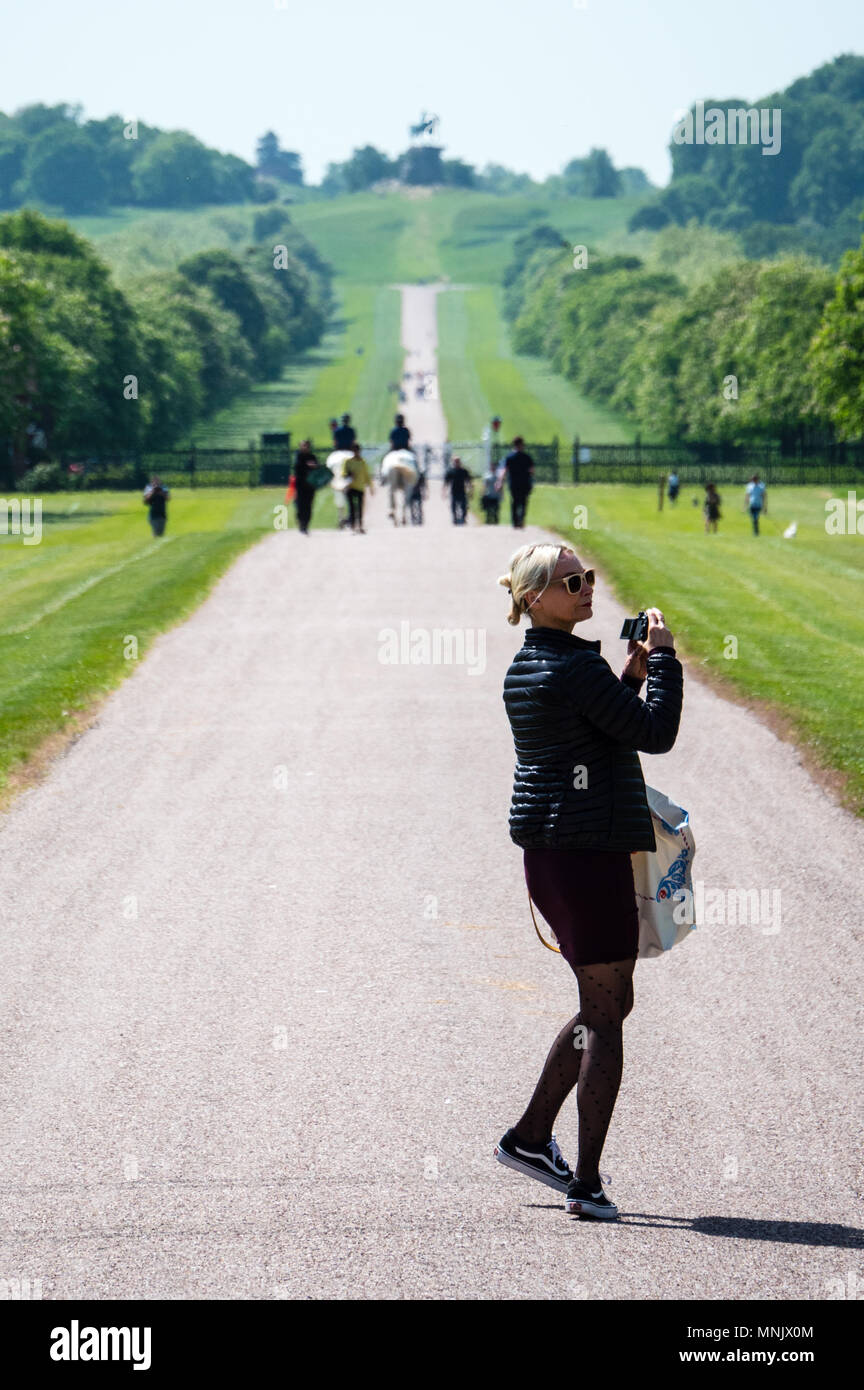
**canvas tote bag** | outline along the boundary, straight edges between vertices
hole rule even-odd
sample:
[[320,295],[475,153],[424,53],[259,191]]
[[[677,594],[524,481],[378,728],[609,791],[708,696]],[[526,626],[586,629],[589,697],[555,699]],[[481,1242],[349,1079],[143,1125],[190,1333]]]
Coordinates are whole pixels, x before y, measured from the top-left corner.
[[654,829],[657,848],[654,852],[640,851],[631,854],[639,918],[639,958],[660,957],[688,935],[695,925],[693,918],[692,864],[695,853],[695,841],[687,812],[658,790],[645,786]]
[[[687,936],[696,924],[693,920],[692,863],[696,848],[688,813],[654,788],[646,786],[647,798],[655,833],[656,851],[634,851],[631,856],[639,922],[638,958],[655,958],[662,955]],[[546,941],[538,927],[529,891],[529,903],[536,933],[544,946],[560,954],[559,948]]]

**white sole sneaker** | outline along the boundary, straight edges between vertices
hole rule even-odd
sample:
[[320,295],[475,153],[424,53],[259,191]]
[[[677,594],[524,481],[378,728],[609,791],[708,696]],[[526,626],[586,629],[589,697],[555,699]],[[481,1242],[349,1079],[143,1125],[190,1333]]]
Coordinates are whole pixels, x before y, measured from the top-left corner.
[[[601,1186],[600,1190],[585,1196],[567,1196],[565,1200],[565,1209],[568,1214],[613,1220],[618,1218],[618,1207],[606,1198]],[[602,1199],[602,1202],[591,1198]]]
[[514,1170],[537,1180],[559,1192],[566,1192],[572,1178],[558,1175],[545,1165],[549,1162],[548,1158],[542,1161],[539,1157],[533,1162],[528,1158],[521,1158],[518,1153],[511,1153],[502,1147],[502,1142],[508,1141],[509,1132],[504,1139],[494,1146],[493,1155],[498,1161]]

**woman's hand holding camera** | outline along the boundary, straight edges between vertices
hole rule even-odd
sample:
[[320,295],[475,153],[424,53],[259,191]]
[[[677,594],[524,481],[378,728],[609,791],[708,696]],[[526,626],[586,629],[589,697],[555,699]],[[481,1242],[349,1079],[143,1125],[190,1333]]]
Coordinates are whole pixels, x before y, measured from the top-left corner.
[[665,620],[661,611],[655,608],[649,608],[644,610],[648,616],[649,624],[646,647],[646,653],[655,647],[667,646],[674,646],[674,639],[672,633],[665,627]]
[[628,654],[622,675],[633,676],[641,680],[647,676],[647,658],[650,651],[656,647],[674,646],[674,639],[671,633],[665,626],[665,622],[662,612],[655,608],[646,608],[644,611],[648,619],[648,632],[646,640],[642,642],[631,639],[628,643]]

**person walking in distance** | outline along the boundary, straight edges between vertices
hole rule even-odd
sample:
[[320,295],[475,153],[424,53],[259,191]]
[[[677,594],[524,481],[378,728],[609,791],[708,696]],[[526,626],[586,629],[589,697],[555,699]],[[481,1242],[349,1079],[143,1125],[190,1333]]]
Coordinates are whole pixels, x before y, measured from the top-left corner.
[[713,482],[707,482],[705,486],[705,497],[703,508],[705,519],[705,528],[706,534],[710,531],[717,533],[719,519],[721,519],[720,505],[722,500]]
[[315,488],[308,482],[309,474],[318,464],[317,456],[311,451],[311,443],[308,439],[302,441],[296,455],[294,472],[296,492],[295,506],[298,530],[303,534],[307,534],[311,519],[312,507]]
[[494,467],[490,464],[488,472],[483,477],[484,490],[481,499],[481,504],[484,510],[486,524],[497,524],[499,519],[500,497],[501,486],[496,474]]
[[454,524],[464,524],[466,519],[468,500],[468,496],[473,489],[473,481],[469,472],[463,465],[460,457],[454,457],[451,465],[444,474],[442,495],[445,496],[449,485],[451,498],[451,510]]
[[417,464],[418,472],[417,477],[408,494],[407,498],[412,524],[423,524],[423,501],[427,494],[427,475],[418,458]]
[[367,486],[374,495],[374,486],[368,466],[362,456],[360,445],[356,442],[352,448],[352,455],[343,463],[343,476],[351,478],[351,484],[346,490],[349,507],[349,524],[353,534],[366,534],[363,524],[364,494]]
[[511,521],[514,528],[524,528],[528,495],[533,487],[534,461],[524,449],[524,439],[519,435],[512,440],[512,451],[506,458],[504,467],[511,498]]
[[759,519],[763,510],[767,515],[766,485],[761,482],[758,474],[754,474],[747,485],[746,491],[748,508],[751,516],[754,534],[759,536]]
[[149,509],[149,522],[154,536],[162,536],[165,530],[167,519],[166,503],[170,495],[170,490],[162,485],[158,476],[152,474],[150,482],[143,492],[143,500]]
[[673,471],[668,477],[668,495],[670,502],[674,505],[678,497],[680,489],[680,481],[677,472]]
[[389,436],[390,445],[392,450],[403,449],[410,449],[411,432],[405,425],[404,415],[398,413],[395,417],[394,426],[391,430]]
[[356,432],[351,423],[350,413],[342,416],[341,423],[333,432],[334,449],[343,450],[352,449],[356,441]]
[[[591,618],[595,577],[566,544],[521,546],[512,556],[508,573],[498,579],[512,596],[508,622],[516,626],[527,612],[532,623],[504,678],[503,698],[515,745],[516,763],[509,822],[511,839],[522,848],[527,891],[555,934],[562,955],[578,982],[579,1010],[554,1040],[526,1110],[493,1149],[496,1160],[565,1194],[565,1209],[572,1214],[615,1220],[619,1212],[603,1191],[599,1165],[624,1067],[622,1025],[633,1006],[633,971],[638,953],[639,931],[631,853],[657,848],[638,750],[654,754],[670,751],[677,737],[683,697],[683,673],[661,610],[647,607],[648,630],[645,642],[630,641],[620,678],[600,654],[600,643],[575,635],[573,627]],[[575,1174],[560,1151],[552,1126],[564,1101],[575,1087],[578,1116],[578,1155]],[[638,694],[647,676],[646,699]]]

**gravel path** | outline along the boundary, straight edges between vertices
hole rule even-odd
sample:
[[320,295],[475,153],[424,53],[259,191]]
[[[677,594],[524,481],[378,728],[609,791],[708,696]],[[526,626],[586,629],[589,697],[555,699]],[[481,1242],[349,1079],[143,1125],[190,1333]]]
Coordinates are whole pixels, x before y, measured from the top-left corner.
[[[404,383],[408,399],[400,408],[412,433],[412,439],[418,443],[436,445],[447,441],[447,425],[442,407],[438,382],[436,297],[446,286],[403,285],[394,287],[402,290],[401,342],[406,352],[403,370],[413,373],[411,381]],[[427,395],[422,399],[416,396],[417,372],[423,372],[427,385]]]
[[[697,839],[695,877],[709,886],[781,890],[781,926],[705,924],[665,960],[639,962],[625,1037],[625,1074],[601,1166],[623,1216],[611,1227],[567,1217],[557,1194],[494,1163],[492,1145],[522,1111],[554,1035],[578,1007],[574,977],[533,935],[519,851],[507,833],[514,751],[501,696],[503,676],[523,634],[506,623],[507,596],[495,581],[516,545],[543,537],[538,528],[455,526],[435,484],[423,528],[391,528],[380,489],[368,509],[368,535],[275,533],[239,558],[191,620],[164,635],[45,782],[24,793],[0,823],[0,900],[4,905],[1,1274],[42,1279],[44,1298],[408,1298],[821,1299],[862,1269],[861,1087],[862,827],[813,785],[791,746],[687,675],[681,737],[670,755],[642,758],[647,778],[690,809]],[[384,664],[385,635],[460,628],[471,661]],[[618,669],[621,612],[601,583],[591,632]],[[564,1153],[575,1161],[575,1094],[556,1126]],[[406,296],[408,321],[427,325],[430,292]]]

